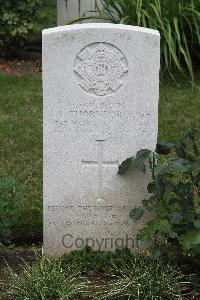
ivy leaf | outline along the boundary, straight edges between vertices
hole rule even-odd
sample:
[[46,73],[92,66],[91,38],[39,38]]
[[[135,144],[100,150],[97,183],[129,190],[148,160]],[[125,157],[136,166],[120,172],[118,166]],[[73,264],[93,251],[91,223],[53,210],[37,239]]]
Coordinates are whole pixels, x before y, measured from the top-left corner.
[[169,175],[168,171],[169,169],[168,165],[164,164],[159,164],[161,165],[157,165],[154,170],[154,174],[156,177],[161,176],[159,177],[167,176]]
[[183,138],[183,141],[182,142],[183,146],[187,146],[190,142],[191,141],[191,137],[192,133],[190,133],[186,134]]
[[138,151],[135,158],[133,157],[128,158],[124,161],[123,161],[119,167],[118,171],[118,175],[122,175],[126,173],[131,167],[132,166],[133,166],[144,173],[146,172],[146,167],[145,162],[144,162],[146,158],[150,156],[151,152],[150,150],[146,149],[142,149]]
[[171,225],[168,221],[169,220],[160,220],[160,223],[158,227],[158,231],[163,234],[172,238],[176,237],[177,233],[176,235],[176,232],[173,231],[173,229]]
[[187,231],[186,233],[179,236],[178,239],[180,243],[184,249],[191,249],[196,245],[200,245],[200,229],[195,230]]
[[176,235],[177,234],[173,231],[171,226],[167,220],[163,220],[158,218],[155,218],[147,223],[147,225],[140,230],[138,234],[138,237],[142,240],[148,240],[154,238],[158,233],[159,237],[165,238],[167,235],[171,237],[175,237]]
[[200,218],[198,221],[197,219],[194,223],[194,226],[199,229],[200,229]]
[[183,146],[182,145],[178,145],[176,148],[176,154],[181,158],[185,159],[186,158],[186,154]]
[[200,181],[200,171],[197,175],[193,176],[194,184],[199,185]]
[[159,199],[162,199],[164,194],[165,188],[165,184],[163,182],[162,178],[158,176],[158,177],[155,178],[156,185],[157,189],[157,195]]
[[176,186],[170,181],[166,180],[165,183],[165,185],[166,189],[167,189],[172,192],[175,192]]
[[200,155],[200,151],[199,151],[197,143],[194,143],[193,146],[193,150],[196,156],[199,156]]
[[188,221],[187,222],[187,227],[191,228],[191,225],[190,224],[195,222],[195,213],[194,215],[193,211],[184,211],[183,214],[184,220]]
[[137,221],[139,220],[143,217],[144,211],[142,208],[136,208],[135,206],[135,208],[131,210],[130,215],[129,215],[131,219],[135,220],[133,221]]
[[133,166],[144,173],[146,172],[146,166],[143,160],[139,159],[134,159],[133,162]]
[[170,153],[174,146],[174,144],[169,142],[164,141],[162,142],[157,144],[156,149],[156,153],[163,155],[166,155]]
[[191,165],[191,168],[195,169],[199,169],[200,167],[200,161],[193,161],[195,162],[191,162],[190,167]]
[[178,171],[182,173],[184,173],[188,172],[191,168],[192,167],[188,160],[182,158],[178,158],[178,159],[173,160],[170,165],[173,169],[174,168]]
[[134,160],[133,161],[133,166],[144,173],[146,172],[146,169],[145,160],[150,156],[151,152],[150,150],[146,149],[142,149],[138,151]]
[[[193,199],[195,213],[200,216],[200,195],[196,194]],[[198,193],[198,191],[194,192],[197,193]]]
[[138,151],[136,155],[136,159],[143,159],[143,160],[147,158],[148,158],[151,153],[151,151],[147,149],[142,149]]
[[130,168],[132,165],[133,157],[129,158],[126,159],[126,160],[122,162],[118,169],[118,175],[122,175],[126,173]]
[[156,200],[155,197],[151,197],[150,199],[146,200],[147,199],[142,200],[142,204],[148,211],[152,211],[154,208]]
[[143,201],[142,199],[142,204],[146,209],[148,206],[149,200],[145,199]]
[[175,212],[170,215],[169,216],[169,221],[172,225],[177,224],[175,225],[181,224],[182,220],[183,220],[183,216],[182,216],[181,212]]
[[155,182],[150,182],[152,183],[149,183],[147,187],[148,193],[154,193],[156,189],[156,185]]

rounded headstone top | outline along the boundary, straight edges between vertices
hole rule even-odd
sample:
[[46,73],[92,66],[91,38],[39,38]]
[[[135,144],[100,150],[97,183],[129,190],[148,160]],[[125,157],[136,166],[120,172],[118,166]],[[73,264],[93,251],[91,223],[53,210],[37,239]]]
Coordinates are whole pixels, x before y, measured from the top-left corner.
[[66,31],[79,30],[87,30],[92,29],[90,30],[99,29],[108,29],[123,30],[132,31],[150,34],[158,36],[160,36],[159,31],[153,29],[136,26],[126,25],[122,24],[102,23],[88,23],[84,24],[77,24],[61,26],[56,27],[42,30],[43,35],[54,33],[61,33]]

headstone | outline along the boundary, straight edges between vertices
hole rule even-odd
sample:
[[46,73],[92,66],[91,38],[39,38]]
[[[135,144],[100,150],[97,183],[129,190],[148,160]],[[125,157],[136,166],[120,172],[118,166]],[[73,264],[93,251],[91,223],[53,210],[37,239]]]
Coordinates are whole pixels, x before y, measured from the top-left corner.
[[[66,25],[67,23],[84,15],[87,16],[92,16],[99,15],[93,11],[97,10],[96,9],[95,4],[95,0],[81,0],[80,3],[80,8],[79,5],[79,1],[77,0],[57,0],[57,24],[58,26],[62,25]],[[92,22],[92,20],[88,20],[84,22]],[[100,4],[101,6],[100,0],[98,4],[100,8]]]
[[134,222],[128,217],[132,208],[140,205],[142,200],[147,197],[147,185],[150,179],[150,174],[145,175],[139,171],[135,170],[124,176],[117,175],[119,164],[127,158],[136,154],[138,150],[146,148],[154,151],[157,141],[159,84],[160,37],[158,31],[137,27],[101,23],[103,24],[86,24],[66,26],[43,30],[43,82],[44,104],[44,254],[49,255],[61,255],[72,250],[78,250],[87,245],[96,250],[104,250],[113,251],[117,248],[128,246],[131,250],[136,250],[141,247],[136,237],[138,231],[150,217],[147,213],[142,221]]

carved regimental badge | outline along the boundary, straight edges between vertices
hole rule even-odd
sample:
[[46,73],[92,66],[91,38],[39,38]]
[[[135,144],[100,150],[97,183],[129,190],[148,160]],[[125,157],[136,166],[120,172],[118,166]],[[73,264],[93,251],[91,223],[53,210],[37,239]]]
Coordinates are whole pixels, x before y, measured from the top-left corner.
[[94,94],[98,96],[102,96],[110,94],[118,90],[122,86],[125,76],[128,71],[127,62],[125,57],[122,52],[112,45],[105,43],[95,43],[85,48],[81,51],[76,59],[74,71],[76,75],[79,85],[87,92]]

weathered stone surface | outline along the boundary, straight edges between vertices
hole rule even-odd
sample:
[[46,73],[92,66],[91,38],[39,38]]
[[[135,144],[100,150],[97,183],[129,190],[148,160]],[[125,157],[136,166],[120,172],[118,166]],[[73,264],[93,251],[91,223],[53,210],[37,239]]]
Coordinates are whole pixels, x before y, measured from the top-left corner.
[[82,24],[43,30],[43,82],[44,104],[44,252],[48,255],[60,255],[66,252],[83,247],[87,244],[95,249],[112,250],[121,246],[128,246],[132,249],[138,249],[138,243],[136,237],[137,231],[149,217],[147,214],[141,222],[134,223],[129,217],[129,213],[132,207],[139,205],[146,196],[146,187],[150,178],[135,170],[126,176],[117,176],[118,165],[125,159],[143,148],[154,149],[157,141],[159,82],[160,38],[158,32],[153,30],[123,25],[103,24]]
[[[83,15],[88,16],[94,16],[98,14],[93,12],[95,11],[96,10],[95,5],[95,1],[93,0],[81,0],[80,10],[79,8],[79,4],[78,0],[68,0],[66,6],[66,0],[57,0],[57,22],[58,26],[63,25],[64,25],[68,22],[78,18]],[[92,20],[88,20],[84,22],[92,22]],[[98,3],[99,7],[100,7],[101,3]]]

